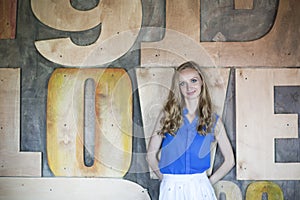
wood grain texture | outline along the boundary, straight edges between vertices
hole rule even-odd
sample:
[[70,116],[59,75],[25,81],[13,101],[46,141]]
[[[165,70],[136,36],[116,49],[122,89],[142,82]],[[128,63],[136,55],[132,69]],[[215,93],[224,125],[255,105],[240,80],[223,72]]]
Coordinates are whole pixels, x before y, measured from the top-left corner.
[[298,138],[298,114],[274,114],[274,86],[300,86],[300,69],[238,69],[236,72],[236,127],[237,135],[236,139],[237,179],[242,180],[300,180],[300,163],[295,162],[281,163],[275,162],[275,138]]
[[1,0],[0,3],[0,39],[13,39],[15,38],[16,30],[16,25],[17,5],[17,0]]
[[41,153],[37,152],[20,152],[20,69],[5,68],[1,68],[0,71],[0,176],[41,176]]
[[246,196],[246,200],[254,200],[261,199],[263,194],[266,193],[268,197],[268,199],[277,200],[284,200],[283,192],[282,191],[280,187],[275,183],[267,181],[258,181],[260,182],[255,182],[250,184],[247,189]]
[[62,199],[83,200],[81,199],[90,200],[99,199],[120,200],[118,199],[127,200],[150,200],[147,190],[143,188],[139,185],[133,182],[121,179],[101,178],[12,178],[0,177],[0,200],[53,200]]
[[[151,135],[155,132],[154,127],[157,122],[157,119],[160,112],[164,105],[171,87],[172,78],[174,73],[174,68],[140,68],[136,70],[140,102],[143,121],[143,125],[145,137],[146,144],[148,145]],[[229,73],[229,69],[207,68],[202,68],[202,70],[210,92],[213,104],[213,110],[220,116],[222,116],[224,103],[228,84]],[[211,155],[211,168],[206,172],[210,175],[212,172],[213,166],[216,147],[216,144],[212,144],[213,146]],[[152,175],[153,179],[155,176],[153,173]]]
[[145,67],[172,66],[176,65],[187,60],[194,60],[204,66],[209,67],[215,66],[220,67],[228,66],[245,67],[255,67],[259,66],[274,67],[295,67],[300,65],[300,27],[300,12],[297,11],[300,9],[300,2],[292,0],[279,1],[277,14],[272,29],[263,37],[254,41],[242,42],[200,42],[200,0],[194,0],[182,1],[180,0],[166,0],[166,23],[165,36],[162,41],[149,43],[142,43],[141,48],[141,65]]
[[[53,73],[49,81],[48,90],[47,115],[47,154],[49,166],[55,176],[81,176],[104,177],[123,177],[128,170],[131,162],[132,148],[132,86],[128,74],[122,69],[57,69]],[[84,114],[84,84],[87,79],[93,79],[96,85],[95,98],[95,121],[94,162],[92,166],[87,167],[84,162],[84,133],[84,127],[85,123]]]
[[217,199],[220,199],[221,193],[224,193],[226,197],[226,199],[231,200],[242,200],[242,194],[240,188],[234,183],[230,181],[226,181],[220,180],[222,181],[219,181],[213,186],[216,194]]
[[[104,0],[100,2],[95,11],[95,13],[89,13],[89,11],[73,11],[74,9],[70,8],[69,1],[38,1],[32,1],[32,7],[34,12],[45,13],[48,7],[52,8],[46,16],[40,18],[41,22],[60,30],[68,30],[77,31],[86,30],[94,25],[101,22],[101,32],[96,42],[87,46],[79,46],[73,43],[70,38],[62,38],[46,40],[36,41],[35,45],[41,55],[52,62],[68,66],[79,66],[83,67],[99,65],[114,61],[126,53],[132,47],[136,40],[140,30],[142,21],[142,6],[140,0],[130,0],[116,1]],[[93,21],[93,24],[88,27],[84,27],[86,19],[97,19],[97,23]],[[61,6],[71,12],[58,8]],[[47,21],[50,17],[52,22]],[[70,20],[73,22],[69,24]]]
[[235,0],[234,3],[234,8],[237,9],[253,9],[253,0]]
[[64,0],[42,0],[44,1],[36,0],[31,0],[31,5],[32,11],[37,18],[39,20],[46,25],[52,28],[64,31],[84,31],[92,28],[98,25],[102,22],[103,16],[102,12],[104,4],[100,2],[95,8],[85,11],[81,11],[76,9],[72,7],[70,1]]

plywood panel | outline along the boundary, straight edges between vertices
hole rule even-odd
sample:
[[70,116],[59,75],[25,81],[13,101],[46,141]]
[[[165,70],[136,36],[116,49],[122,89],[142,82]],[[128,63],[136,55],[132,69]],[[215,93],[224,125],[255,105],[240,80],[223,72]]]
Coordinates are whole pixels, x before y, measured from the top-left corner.
[[[137,78],[139,94],[141,108],[143,121],[143,125],[146,143],[148,145],[149,140],[153,132],[155,131],[154,128],[158,116],[167,98],[168,93],[171,86],[172,77],[174,73],[174,68],[140,68],[136,70]],[[222,117],[224,103],[228,84],[229,73],[229,69],[207,68],[202,68],[205,77],[210,91],[213,103],[214,111]],[[213,148],[212,153],[212,159],[211,164],[214,160],[215,148]],[[209,175],[212,171],[212,167],[208,171]]]
[[[136,40],[141,27],[142,19],[142,8],[140,0],[127,0],[117,1],[105,0],[101,1],[95,10],[87,11],[74,11],[74,9],[70,8],[70,1],[67,0],[63,1],[58,0],[54,1],[41,1],[37,0],[32,2],[32,7],[34,11],[39,13],[41,22],[60,30],[66,30],[78,31],[85,30],[101,22],[101,32],[96,42],[87,46],[79,46],[74,44],[70,38],[61,38],[48,40],[44,40],[35,42],[35,45],[39,52],[41,54],[47,59],[55,63],[70,66],[90,66],[99,65],[113,61],[125,54],[133,45]],[[88,28],[84,26],[87,19],[91,18],[97,19],[97,23],[93,22]],[[48,7],[50,7],[50,13],[47,12]],[[64,9],[59,8],[61,5]],[[45,17],[43,13],[49,13],[45,15]],[[51,19],[50,21],[46,19]]]
[[274,114],[274,86],[300,86],[300,69],[238,69],[236,72],[236,124],[237,136],[236,140],[237,178],[243,180],[251,179],[252,180],[300,180],[300,163],[275,163],[275,147],[274,142],[275,138],[298,138],[298,114]]
[[226,197],[226,199],[231,200],[242,200],[242,194],[240,189],[235,183],[228,181],[221,181],[223,180],[219,181],[214,185],[214,189],[216,194],[217,199],[220,199],[221,193],[224,193]]
[[81,199],[90,200],[98,199],[109,200],[151,200],[146,190],[136,183],[120,179],[98,178],[8,178],[0,177],[0,200],[55,200],[62,199],[83,200]]
[[31,0],[31,7],[34,14],[37,18],[46,25],[52,28],[64,31],[84,31],[93,28],[101,23],[102,12],[104,4],[100,2],[95,8],[85,11],[81,11],[76,9],[72,7],[70,1],[66,0],[42,0],[44,1],[36,0]]
[[[49,166],[54,175],[59,176],[78,176],[113,177],[122,177],[128,170],[131,162],[132,148],[132,88],[130,78],[124,69],[58,69],[54,71],[49,81],[48,90],[47,115],[47,154]],[[84,134],[89,134],[84,132],[84,86],[87,79],[93,79],[96,85],[95,96],[95,119],[94,164],[88,168],[84,163]]]
[[142,43],[141,48],[141,65],[145,67],[171,66],[175,66],[184,61],[189,60],[194,60],[208,67],[214,66],[218,66],[222,67],[226,66],[249,67],[265,66],[276,67],[294,67],[300,65],[300,20],[299,22],[300,14],[300,1],[289,0],[279,1],[278,9],[274,25],[268,34],[258,40],[246,42],[200,42],[200,0],[190,0],[186,1],[178,0],[166,0],[166,23],[165,36],[162,41],[149,43]]
[[277,200],[284,200],[283,192],[282,191],[280,187],[276,184],[272,182],[264,181],[260,181],[262,182],[255,182],[250,184],[247,189],[246,194],[246,200],[253,200],[262,199],[262,195],[265,193],[267,194],[268,198],[268,199]]
[[0,39],[13,39],[15,38],[16,28],[16,24],[17,4],[17,0],[1,0],[0,3]]
[[236,9],[253,9],[253,0],[235,0],[234,3],[235,10]]
[[37,152],[20,152],[20,69],[11,69],[1,68],[0,71],[0,176],[41,176],[41,153]]

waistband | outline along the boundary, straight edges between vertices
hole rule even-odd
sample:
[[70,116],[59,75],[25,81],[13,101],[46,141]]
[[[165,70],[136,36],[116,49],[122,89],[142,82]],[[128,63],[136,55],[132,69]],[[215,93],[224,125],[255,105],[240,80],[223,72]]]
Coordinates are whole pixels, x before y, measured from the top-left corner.
[[202,173],[190,174],[163,174],[163,179],[166,180],[183,181],[190,180],[196,178],[199,180],[200,179],[208,179],[206,172],[206,171]]

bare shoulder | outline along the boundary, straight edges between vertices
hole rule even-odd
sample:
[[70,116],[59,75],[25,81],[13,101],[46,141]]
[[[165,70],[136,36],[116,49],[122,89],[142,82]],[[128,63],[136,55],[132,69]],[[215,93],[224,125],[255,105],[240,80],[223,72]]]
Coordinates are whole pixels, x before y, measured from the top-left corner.
[[163,110],[162,112],[161,110],[156,119],[156,120],[154,128],[152,133],[152,137],[153,135],[157,135],[160,131],[162,128],[162,124],[161,122],[164,116]]
[[162,121],[163,116],[163,112],[161,111],[158,116],[156,120],[155,125],[153,129],[151,137],[149,143],[150,149],[153,145],[156,146],[155,149],[158,145],[159,146],[162,141],[163,137],[160,133],[160,132],[162,128],[161,119]]
[[218,117],[216,122],[214,123],[216,123],[214,133],[216,138],[218,139],[221,135],[222,134],[226,134],[226,131],[221,117]]

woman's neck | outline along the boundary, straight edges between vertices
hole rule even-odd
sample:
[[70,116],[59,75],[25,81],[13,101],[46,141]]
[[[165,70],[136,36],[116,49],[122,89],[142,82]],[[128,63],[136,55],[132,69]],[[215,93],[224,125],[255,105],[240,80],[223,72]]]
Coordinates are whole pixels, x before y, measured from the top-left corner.
[[191,115],[195,115],[196,112],[198,108],[198,99],[193,99],[195,100],[185,100],[186,107],[188,111],[189,114]]

